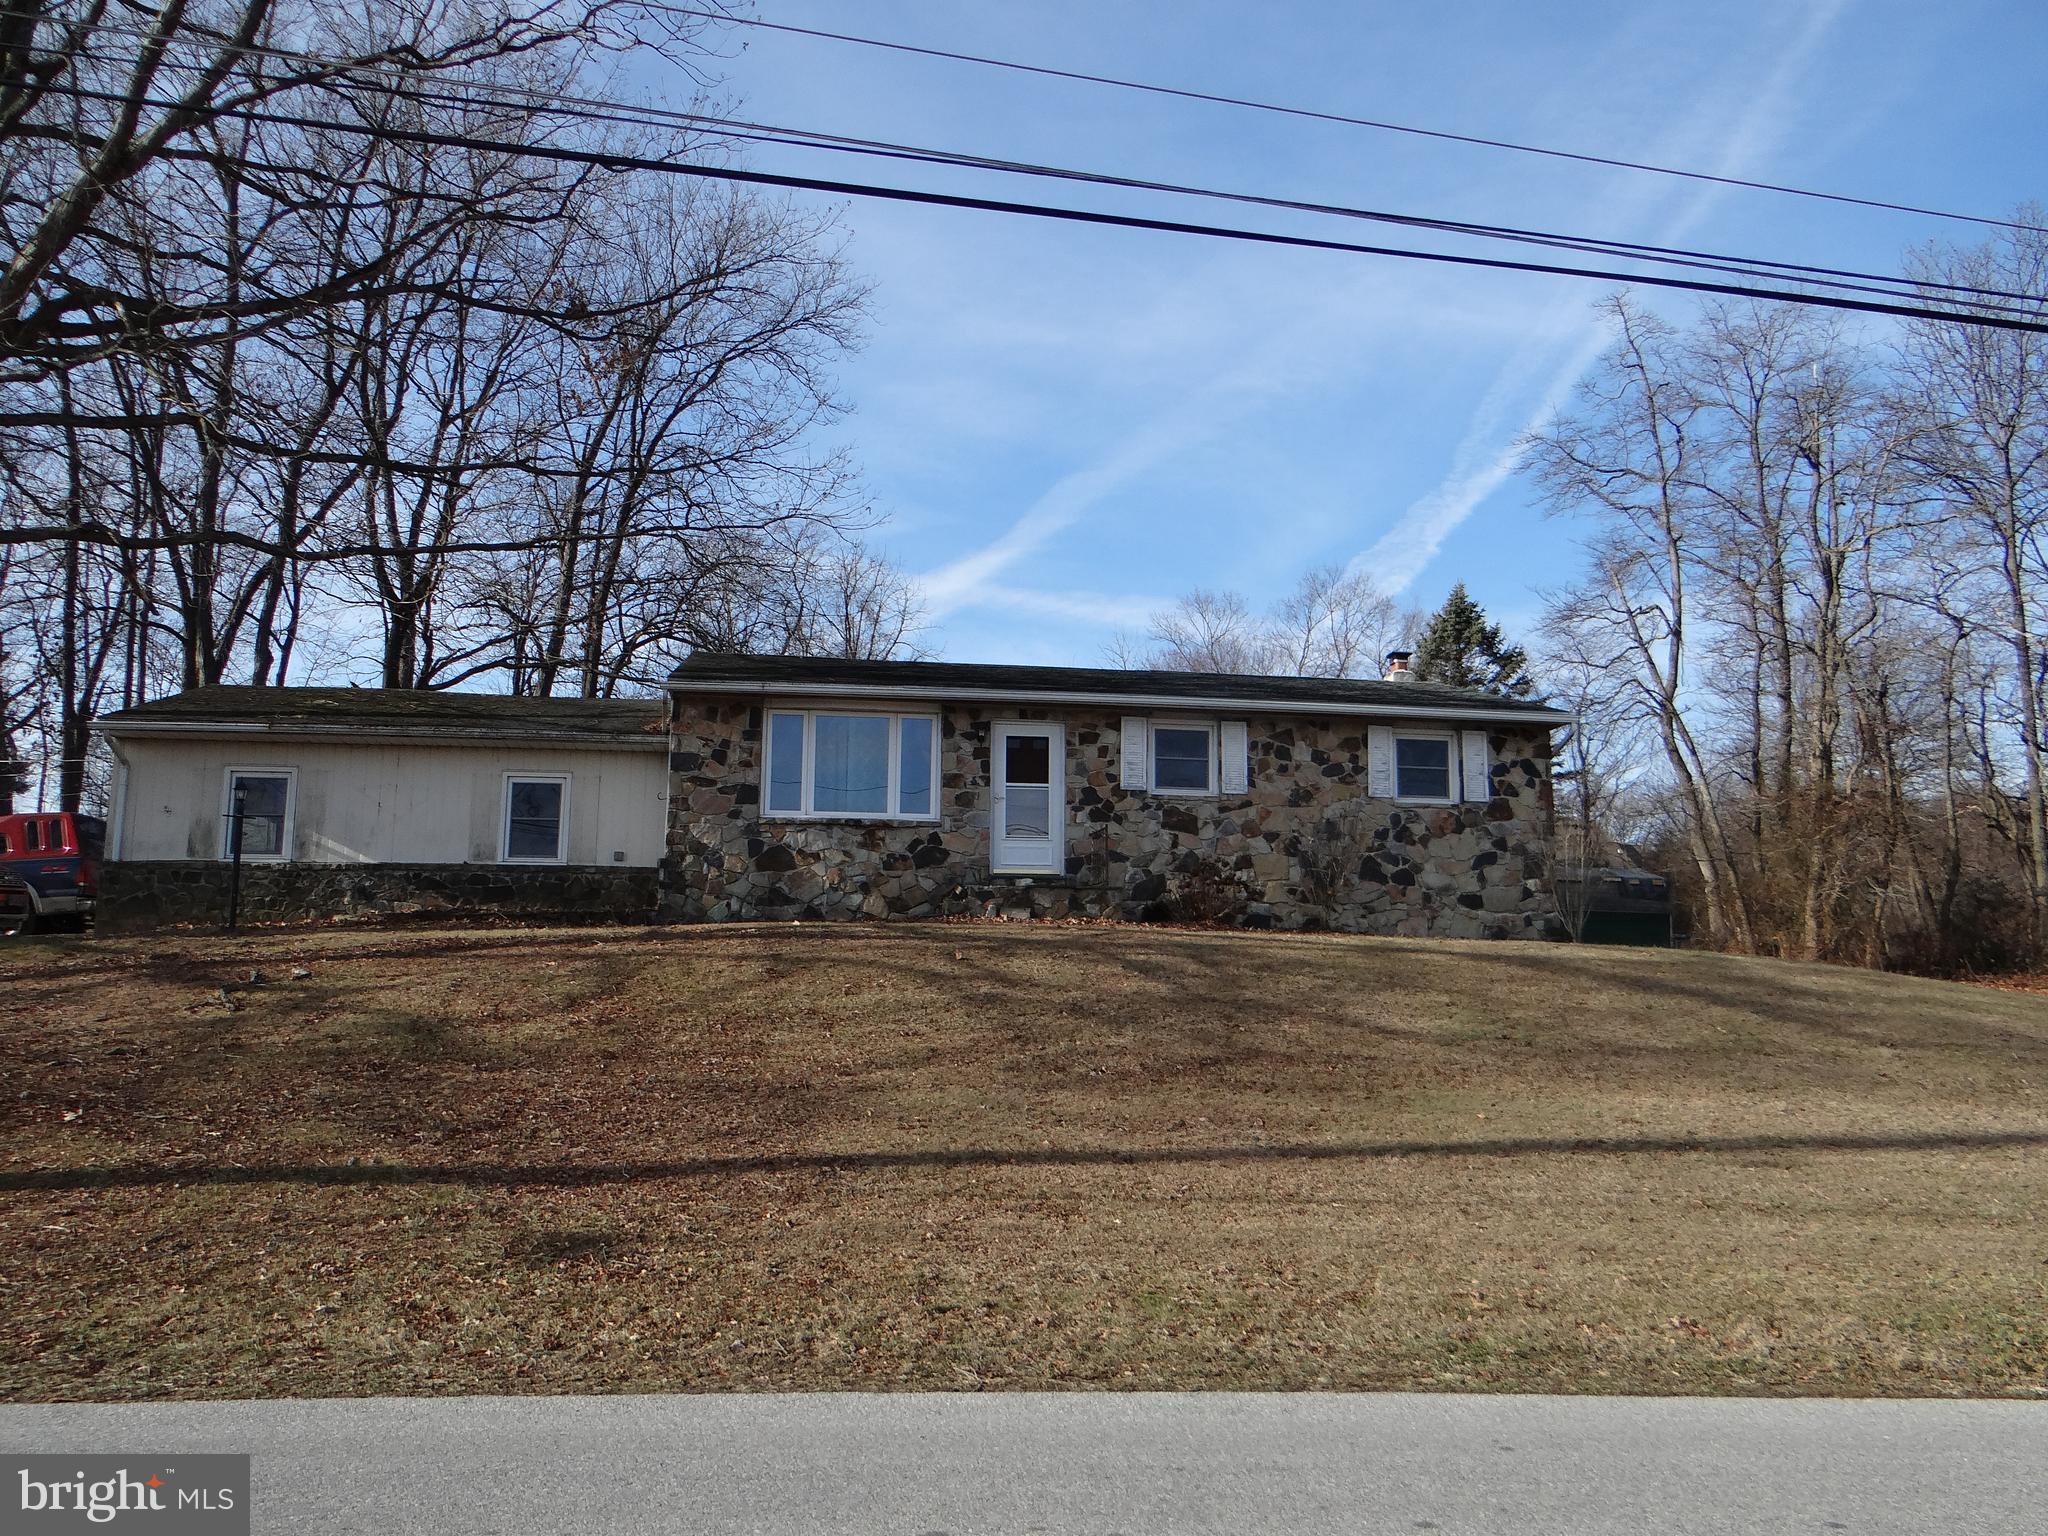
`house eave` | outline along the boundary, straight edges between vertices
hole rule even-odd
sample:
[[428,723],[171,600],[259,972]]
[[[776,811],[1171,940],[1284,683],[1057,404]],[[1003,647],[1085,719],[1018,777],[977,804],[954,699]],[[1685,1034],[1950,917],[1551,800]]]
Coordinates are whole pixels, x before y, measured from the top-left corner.
[[1085,705],[1109,708],[1340,716],[1406,720],[1421,719],[1482,721],[1557,727],[1571,724],[1570,714],[1537,706],[1458,706],[1426,705],[1402,706],[1334,700],[1298,700],[1225,695],[1211,696],[1156,695],[1113,692],[1018,690],[965,687],[878,685],[676,677],[665,683],[671,694],[698,693],[810,699],[884,699],[1003,703],[1026,705]]
[[291,722],[147,720],[95,722],[93,732],[110,740],[130,737],[251,739],[324,742],[366,740],[393,745],[539,744],[604,751],[666,751],[667,732],[625,736],[533,729],[385,727],[355,724],[315,724]]

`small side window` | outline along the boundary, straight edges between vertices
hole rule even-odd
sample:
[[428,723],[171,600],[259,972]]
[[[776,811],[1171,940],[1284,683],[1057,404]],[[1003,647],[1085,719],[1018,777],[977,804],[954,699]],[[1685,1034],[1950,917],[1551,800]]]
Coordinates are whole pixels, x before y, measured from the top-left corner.
[[290,773],[259,770],[232,770],[229,775],[228,802],[224,819],[222,857],[233,858],[236,815],[239,811],[241,840],[240,853],[244,860],[283,860],[289,858],[288,837],[292,782]]
[[569,778],[565,775],[514,775],[507,775],[501,861],[509,863],[563,863],[566,859]]
[[1396,794],[1399,799],[1448,802],[1452,797],[1451,778],[1451,741],[1445,736],[1404,736],[1395,739]]
[[1205,724],[1190,726],[1155,724],[1151,732],[1153,788],[1157,791],[1188,794],[1214,793],[1214,730]]
[[27,852],[41,851],[42,845],[39,823],[33,820],[23,822],[24,847]]

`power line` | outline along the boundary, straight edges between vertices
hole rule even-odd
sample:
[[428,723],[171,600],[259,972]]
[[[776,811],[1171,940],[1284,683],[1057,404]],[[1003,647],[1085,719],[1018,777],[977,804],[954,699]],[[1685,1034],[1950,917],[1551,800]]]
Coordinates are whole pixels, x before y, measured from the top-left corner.
[[770,31],[1230,107],[1601,166],[1682,178],[1720,185],[2033,233],[2048,233],[2042,226],[1885,200],[1824,191],[1429,128],[1059,68],[672,5],[648,4],[647,9]]
[[[1738,284],[1342,241],[1315,237],[861,183],[686,163],[618,152],[504,142],[469,136],[311,118],[267,109],[220,107],[212,115],[390,141],[584,165],[616,171],[635,170],[752,185],[1128,229],[1137,229],[1276,246],[1420,261],[1427,263],[1631,284],[2032,333],[2048,333],[2048,321],[2019,319],[1977,310],[1885,302]],[[66,84],[51,89],[77,98],[136,104],[138,98]],[[145,97],[138,104],[164,110],[174,104]]]
[[461,107],[481,98],[521,105],[537,114],[641,127],[676,126],[717,130],[720,136],[781,146],[837,151],[932,165],[982,170],[1215,200],[1585,252],[1740,275],[1773,277],[1791,273],[1829,287],[1907,297],[1934,290],[2013,302],[1982,307],[2031,314],[2041,312],[2042,298],[2023,292],[1832,267],[1567,234],[1218,189],[1006,159],[638,105],[610,99],[551,94],[537,89],[475,85],[462,94],[379,84],[374,88],[420,103]]
[[[1778,260],[1690,250],[1591,236],[1581,236],[1233,191],[1001,159],[976,154],[922,148],[704,116],[699,123],[745,141],[836,151],[916,163],[982,170],[1198,198],[1344,218],[1753,277],[1801,280],[1817,286],[1905,297],[1936,290],[1996,301],[1978,307],[2020,313],[2040,313],[2044,299],[2023,292]],[[656,126],[644,118],[563,111],[558,115],[586,115],[595,120]],[[440,102],[459,105],[461,97],[442,96]]]
[[[1802,281],[1811,286],[1908,298],[1933,290],[1965,296],[1978,309],[2019,314],[2041,314],[2045,300],[2023,292],[1754,257],[1747,257],[1419,215],[1247,193],[906,146],[707,117],[700,124],[748,142],[840,152],[928,165],[980,170],[1212,200],[1356,220],[1761,279]],[[647,119],[543,106],[543,113],[642,126],[657,126]],[[441,96],[424,98],[459,106],[461,97]]]
[[[1970,296],[1977,308],[2032,316],[2041,313],[2040,297],[2008,290],[1677,248],[1200,187],[887,142],[633,104],[606,98],[552,93],[540,88],[476,81],[457,76],[463,94],[348,75],[345,62],[280,48],[251,45],[243,51],[308,66],[338,68],[336,79],[395,98],[435,105],[469,107],[481,102],[518,107],[542,115],[646,128],[670,126],[717,130],[720,135],[747,141],[1164,193],[1360,220],[1777,281],[1789,274],[1811,285],[1894,298],[1918,298],[1933,290]],[[141,27],[105,22],[102,29],[144,35]],[[198,66],[165,60],[166,67],[190,70]],[[87,46],[79,51],[106,60]],[[1984,299],[2014,301],[1985,304]]]
[[[1736,275],[1778,280],[1788,273],[1812,285],[1905,298],[1924,296],[1930,290],[1972,296],[1978,307],[2027,314],[2040,313],[2041,296],[2014,291],[1791,262],[1556,233],[1198,187],[892,143],[621,102],[615,99],[552,93],[544,89],[440,75],[460,82],[466,94],[456,95],[350,74],[348,62],[273,46],[238,43],[201,28],[192,29],[213,44],[318,69],[336,70],[333,80],[309,83],[309,89],[347,79],[352,86],[423,103],[466,107],[480,100],[556,116],[645,127],[677,126],[716,129],[720,135],[741,140],[1152,191],[1363,220]],[[98,29],[142,37],[152,35],[136,24],[102,21]],[[107,60],[113,57],[83,45],[80,54]],[[193,70],[198,66],[165,59],[165,67]],[[0,15],[29,15],[0,6]],[[1983,305],[1985,298],[2015,302]]]

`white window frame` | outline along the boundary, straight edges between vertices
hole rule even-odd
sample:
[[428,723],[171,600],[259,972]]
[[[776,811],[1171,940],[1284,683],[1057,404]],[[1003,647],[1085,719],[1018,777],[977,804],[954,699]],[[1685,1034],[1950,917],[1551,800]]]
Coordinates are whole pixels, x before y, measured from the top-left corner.
[[[1189,798],[1216,798],[1220,793],[1219,749],[1220,731],[1219,722],[1213,720],[1155,719],[1149,724],[1147,773],[1153,795]],[[1207,787],[1200,789],[1161,786],[1158,782],[1158,734],[1161,729],[1199,731],[1206,733],[1208,743]]]
[[[570,827],[573,775],[566,772],[539,770],[514,770],[504,772],[499,823],[498,860],[500,864],[531,866],[558,866],[567,864]],[[514,783],[546,782],[559,784],[562,790],[556,851],[553,856],[513,856],[509,850],[512,794]]]
[[280,842],[282,851],[276,854],[253,854],[244,849],[241,861],[245,863],[292,863],[296,842],[297,770],[291,767],[258,765],[229,765],[222,772],[220,858],[225,863],[233,858],[232,837],[233,786],[238,777],[283,777],[286,781],[285,809]]
[[[1394,798],[1401,803],[1423,805],[1451,806],[1462,803],[1459,792],[1462,768],[1457,733],[1452,731],[1421,730],[1401,728],[1394,731],[1392,745],[1392,769],[1394,780]],[[1447,794],[1441,797],[1403,794],[1401,787],[1400,743],[1405,740],[1427,740],[1444,742],[1447,755]]]
[[[941,820],[940,745],[942,731],[940,717],[934,712],[811,708],[766,707],[762,717],[759,815],[763,821],[876,822],[931,824]],[[886,803],[891,809],[880,811],[819,811],[814,808],[815,723],[819,717],[885,719],[889,724]],[[907,720],[925,721],[931,725],[930,792],[932,810],[928,813],[906,814],[894,809],[900,802],[902,723]],[[774,773],[773,754],[774,720],[778,716],[802,717],[802,764],[799,775],[800,809],[770,809],[769,800]]]

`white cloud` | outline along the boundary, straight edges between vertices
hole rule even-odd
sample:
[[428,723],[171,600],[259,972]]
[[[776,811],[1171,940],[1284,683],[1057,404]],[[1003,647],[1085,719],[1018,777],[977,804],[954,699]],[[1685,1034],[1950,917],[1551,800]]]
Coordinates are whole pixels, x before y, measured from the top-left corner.
[[[1048,591],[1006,582],[1005,574],[1058,545],[1079,523],[1176,456],[1244,427],[1250,408],[1272,398],[1298,398],[1335,380],[1352,379],[1369,347],[1387,356],[1397,334],[1429,334],[1440,347],[1442,326],[1464,333],[1515,337],[1515,351],[1486,388],[1435,488],[1420,498],[1355,562],[1398,591],[1417,579],[1453,532],[1514,474],[1518,441],[1561,407],[1603,345],[1606,335],[1584,288],[1560,283],[1551,301],[1531,307],[1510,291],[1402,263],[1347,270],[1292,285],[1273,283],[1270,254],[1221,253],[1192,275],[1151,294],[1087,301],[1084,283],[1074,299],[990,313],[962,299],[961,324],[942,327],[943,350],[921,382],[889,404],[947,428],[935,440],[1039,440],[1054,434],[1063,396],[1055,386],[1071,359],[1086,354],[1128,398],[1154,402],[1134,431],[1057,480],[982,546],[926,572],[919,579],[931,618],[942,621],[964,609],[998,609],[1075,622],[1115,623],[1113,603],[1159,604],[1142,598],[1108,598],[1086,590]],[[1764,153],[1789,118],[1794,86],[1844,4],[1815,8],[1788,46],[1773,38],[1770,69],[1751,71],[1749,59],[1730,59],[1713,91],[1647,154],[1736,174]],[[1674,193],[1670,182],[1644,176],[1606,178],[1597,216],[1602,229],[1623,230],[1683,198],[1656,235],[1671,244],[1697,223],[1725,189],[1702,187]],[[917,401],[917,387],[943,398],[961,353],[999,354],[1053,392],[1028,412],[1006,410],[1002,398],[1015,384],[954,393],[952,397]],[[960,274],[934,269],[931,299],[950,292]],[[1044,274],[1054,287],[1074,281],[1064,269]],[[1620,55],[1642,40],[1625,36],[1614,44]]]
[[[997,537],[968,554],[917,577],[930,616],[936,619],[987,599],[999,574],[1051,544],[1103,501],[1170,458],[1208,440],[1260,401],[1301,388],[1324,371],[1356,361],[1348,345],[1334,345],[1331,317],[1322,307],[1296,305],[1292,314],[1212,316],[1204,334],[1189,324],[1177,374],[1162,365],[1149,389],[1166,403],[1092,465],[1061,476]],[[1207,382],[1192,388],[1171,388],[1176,379],[1207,376]],[[1230,356],[1230,367],[1213,372],[1217,356]],[[1086,603],[1089,593],[1067,593],[1069,603]],[[1219,319],[1235,322],[1219,335]]]
[[1104,499],[1200,434],[1211,412],[1200,395],[1180,412],[1156,420],[1096,464],[1062,477],[1018,517],[1002,535],[968,555],[916,578],[928,616],[937,619],[982,599],[997,574],[1051,542]]
[[1554,371],[1536,409],[1519,431],[1503,440],[1502,427],[1507,406],[1524,394],[1527,377],[1540,363],[1514,363],[1497,375],[1455,451],[1450,473],[1431,493],[1412,504],[1388,532],[1350,563],[1350,570],[1366,572],[1384,592],[1402,594],[1433,560],[1445,539],[1512,475],[1521,457],[1521,438],[1545,425],[1561,407],[1574,385],[1607,344],[1608,332],[1604,324],[1585,327],[1565,363]]
[[1135,620],[1168,606],[1171,600],[1152,594],[1111,594],[1084,590],[1052,591],[989,584],[975,592],[976,605],[1112,629],[1131,626]]
[[[1391,528],[1350,564],[1369,572],[1384,589],[1400,594],[1422,574],[1447,538],[1512,475],[1519,460],[1521,439],[1544,428],[1562,407],[1573,386],[1608,343],[1606,321],[1579,304],[1584,320],[1564,339],[1570,349],[1560,367],[1552,362],[1562,345],[1520,349],[1496,375],[1453,454],[1449,471],[1434,489],[1411,504]],[[1783,132],[1787,112],[1795,103],[1792,89],[1849,0],[1838,0],[1811,10],[1797,40],[1782,52],[1767,79],[1755,88],[1731,82],[1725,91],[1741,90],[1744,108],[1730,127],[1725,112],[1702,110],[1658,152],[1669,163],[1686,161],[1684,146],[1720,135],[1725,147],[1711,168],[1719,175],[1742,176]],[[1689,233],[1730,189],[1698,183],[1683,207],[1664,223],[1652,243],[1672,245]],[[1532,387],[1541,387],[1536,408],[1512,436],[1501,432],[1509,404],[1527,397]],[[1653,193],[1639,192],[1629,200],[1639,205]],[[1602,215],[1614,221],[1615,207],[1611,203]]]

